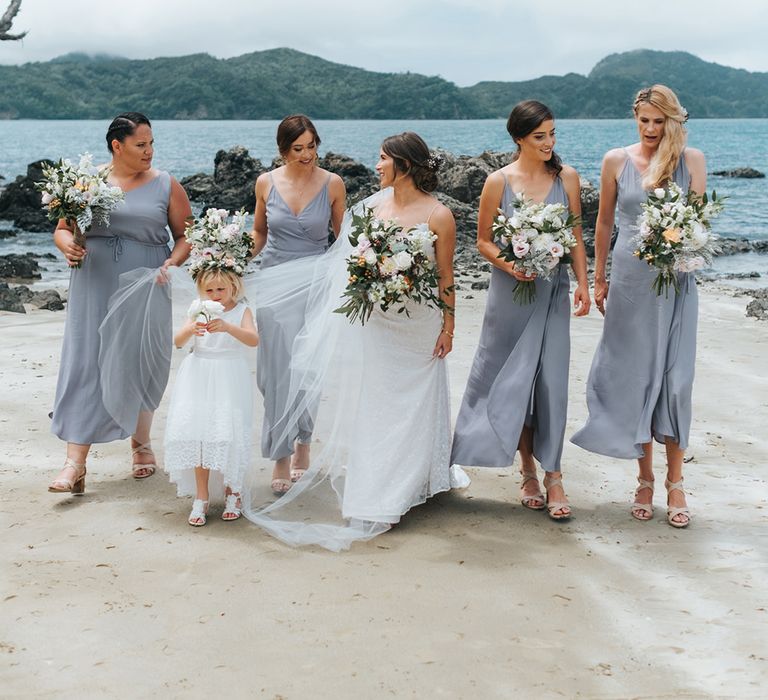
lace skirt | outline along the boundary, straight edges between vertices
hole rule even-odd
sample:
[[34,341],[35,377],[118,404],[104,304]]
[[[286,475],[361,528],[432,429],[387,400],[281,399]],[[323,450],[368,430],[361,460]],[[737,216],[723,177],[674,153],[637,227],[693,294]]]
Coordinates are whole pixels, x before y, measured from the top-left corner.
[[195,495],[194,467],[200,466],[212,471],[209,488],[212,498],[223,496],[223,487],[228,486],[237,492],[241,491],[244,476],[250,465],[252,444],[253,409],[252,380],[247,361],[241,357],[201,357],[192,352],[184,360],[179,368],[169,408],[164,441],[165,451],[164,465],[171,481],[176,484],[179,495]]

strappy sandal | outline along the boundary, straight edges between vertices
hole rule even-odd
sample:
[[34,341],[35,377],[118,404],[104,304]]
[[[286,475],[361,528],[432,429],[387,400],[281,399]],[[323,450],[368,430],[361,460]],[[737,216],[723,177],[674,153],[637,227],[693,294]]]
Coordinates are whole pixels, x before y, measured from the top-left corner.
[[[140,463],[133,460],[132,467],[132,475],[134,479],[142,479],[150,477],[154,474],[157,467],[156,463]],[[154,458],[154,453],[151,447],[151,442],[148,442],[132,449],[132,456],[139,454],[152,454]]]
[[[567,520],[572,516],[570,504],[566,501],[560,501],[550,502],[548,492],[554,486],[558,485],[562,487],[562,475],[557,471],[557,476],[551,475],[546,471],[543,483],[547,494],[547,500],[546,507],[550,518],[557,521]],[[559,513],[557,511],[566,511]]]
[[281,496],[288,492],[293,485],[291,479],[274,478],[271,482],[271,486],[272,492],[275,496]]
[[226,495],[225,506],[221,516],[222,520],[231,521],[241,518],[240,497],[240,493],[231,493]]
[[294,483],[300,480],[304,474],[309,470],[307,469],[292,468],[290,471],[290,480]]
[[631,515],[636,519],[642,521],[647,521],[652,519],[654,511],[652,503],[641,503],[637,500],[639,492],[644,489],[650,489],[652,500],[654,489],[654,480],[647,480],[637,477],[638,485],[635,491],[634,497],[635,501],[631,506]]
[[189,515],[188,520],[189,525],[196,527],[204,526],[207,522],[208,500],[196,499],[193,502],[192,509]]
[[72,479],[60,478],[55,479],[48,485],[48,491],[54,493],[70,493],[73,495],[83,495],[85,490],[85,485],[86,467],[85,463],[76,463],[72,458],[66,457],[62,470],[69,469],[74,469],[74,475]]
[[[668,507],[667,514],[667,520],[670,525],[676,528],[685,528],[690,524],[691,516],[690,510],[687,506],[683,507]],[[669,501],[669,495],[672,491],[677,490],[685,494],[683,487],[683,480],[682,478],[677,482],[671,482],[665,478],[665,485]],[[673,519],[679,515],[683,515],[686,519],[679,521]]]
[[523,506],[532,510],[542,510],[546,507],[544,495],[541,492],[540,487],[536,494],[525,494],[524,489],[525,485],[531,480],[536,481],[538,487],[538,478],[536,473],[525,472],[521,470],[521,474],[523,478],[520,487],[521,499],[521,503]]

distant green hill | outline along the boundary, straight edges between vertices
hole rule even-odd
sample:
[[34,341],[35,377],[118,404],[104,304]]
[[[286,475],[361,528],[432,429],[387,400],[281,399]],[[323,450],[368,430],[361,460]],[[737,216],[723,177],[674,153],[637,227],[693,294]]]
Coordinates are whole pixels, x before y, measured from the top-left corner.
[[755,73],[708,63],[688,53],[641,50],[611,55],[600,61],[588,75],[547,76],[522,82],[482,82],[464,89],[439,77],[408,73],[378,73],[331,62],[286,48],[251,53],[231,59],[217,59],[205,54],[134,61],[109,55],[70,54],[44,63],[30,63],[19,66],[0,66],[0,119],[107,118],[121,111],[140,109],[156,119],[278,119],[290,112],[304,112],[316,118],[339,119],[431,118],[436,119],[505,118],[513,104],[522,99],[535,98],[546,102],[560,118],[628,117],[631,99],[638,88],[659,81],[675,89],[693,117],[768,117],[768,73]]

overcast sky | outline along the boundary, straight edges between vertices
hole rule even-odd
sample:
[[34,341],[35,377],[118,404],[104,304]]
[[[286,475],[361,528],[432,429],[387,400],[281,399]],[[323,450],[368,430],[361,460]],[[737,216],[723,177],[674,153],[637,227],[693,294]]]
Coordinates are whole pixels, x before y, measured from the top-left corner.
[[[640,48],[689,51],[705,60],[753,71],[768,72],[768,5],[765,0],[734,0],[716,4],[693,0],[673,0],[650,2],[622,2],[607,0],[545,0],[537,3],[512,0],[387,0],[376,2],[344,0],[199,0],[130,0],[124,3],[93,0],[23,0],[13,30],[30,32],[22,42],[0,42],[0,65],[46,60],[72,51],[105,52],[133,58],[147,58],[204,52],[224,58],[276,47],[289,47],[337,62],[383,72],[413,72],[440,76],[464,86],[484,80],[524,80],[548,74],[586,73],[605,55]],[[9,0],[0,0],[1,13]]]

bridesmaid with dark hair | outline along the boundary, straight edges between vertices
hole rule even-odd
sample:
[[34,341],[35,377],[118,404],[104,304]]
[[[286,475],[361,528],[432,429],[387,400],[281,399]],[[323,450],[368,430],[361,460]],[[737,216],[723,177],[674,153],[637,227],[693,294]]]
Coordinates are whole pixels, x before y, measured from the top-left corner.
[[[275,461],[271,484],[274,495],[283,495],[308,469],[313,425],[309,412],[303,414],[287,436],[280,420],[290,410],[285,401],[289,391],[291,350],[293,342],[302,325],[312,271],[300,260],[320,255],[328,249],[330,231],[338,237],[346,205],[346,191],[342,178],[317,166],[317,153],[321,140],[310,118],[300,114],[285,117],[278,126],[276,140],[283,165],[258,177],[255,187],[256,203],[253,228],[253,255],[261,253],[261,271],[270,271],[261,277],[261,296],[269,296],[271,288],[288,298],[280,307],[259,308],[256,300],[256,319],[261,340],[258,352],[257,385],[264,398],[264,413],[261,443],[262,455]],[[289,298],[284,288],[287,283],[292,293]]]
[[[117,290],[121,274],[140,268],[156,268],[182,264],[189,254],[189,246],[184,237],[185,221],[192,215],[189,201],[183,187],[166,172],[153,168],[154,141],[149,119],[138,111],[118,115],[109,126],[106,136],[107,147],[112,156],[109,181],[125,191],[125,199],[111,214],[109,227],[98,223],[87,231],[87,245],[84,249],[75,243],[71,224],[60,219],[54,233],[54,242],[73,268],[70,280],[68,308],[51,431],[67,443],[67,456],[63,469],[49,486],[49,491],[82,494],[85,486],[86,460],[91,444],[123,439],[131,434],[133,453],[132,473],[135,479],[150,477],[156,469],[155,458],[150,445],[150,432],[153,410],[140,410],[133,434],[117,424],[104,405],[99,364],[100,337],[99,328],[107,313],[110,296]],[[156,408],[165,383],[161,382],[152,401]]]
[[[581,213],[579,176],[573,168],[562,164],[555,151],[555,127],[553,113],[542,103],[530,99],[514,106],[506,127],[518,149],[511,163],[488,176],[479,203],[477,249],[493,266],[487,302],[479,343],[455,427],[452,463],[468,466],[503,467],[511,465],[518,450],[521,457],[521,503],[534,510],[546,509],[555,521],[570,518],[571,510],[562,487],[560,463],[566,422],[569,358],[569,274],[562,264],[550,281],[529,276],[499,256],[500,250],[492,237],[492,224],[500,209],[510,216],[514,210],[515,193],[523,193],[526,199],[537,202],[562,203],[577,217]],[[572,268],[578,282],[574,296],[575,316],[587,315],[590,307],[586,259],[580,226],[573,229],[578,244],[571,252]],[[534,280],[536,293],[534,302],[523,306],[512,300],[516,284]],[[546,499],[540,490],[535,459],[539,461],[545,473]]]

